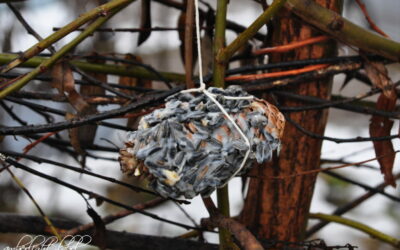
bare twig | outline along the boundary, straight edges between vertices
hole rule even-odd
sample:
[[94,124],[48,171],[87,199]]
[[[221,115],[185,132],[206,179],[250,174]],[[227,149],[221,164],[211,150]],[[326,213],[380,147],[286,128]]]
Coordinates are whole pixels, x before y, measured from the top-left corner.
[[376,193],[378,193],[396,202],[400,202],[400,198],[396,196],[390,194],[382,190],[371,187],[370,186],[357,181],[351,179],[344,176],[331,171],[323,171],[323,173],[335,178],[346,182],[363,188],[368,191],[372,191]]
[[372,237],[380,240],[381,241],[385,242],[399,249],[400,245],[400,240],[383,233],[368,226],[362,223],[335,215],[330,215],[319,213],[311,213],[308,218],[324,220],[337,223],[342,224],[347,226],[358,230],[368,234]]
[[308,0],[287,0],[286,8],[298,16],[303,20],[311,24],[340,41],[357,47],[365,51],[383,56],[391,60],[398,61],[400,60],[400,45],[399,43],[376,34],[362,28],[342,17],[337,13],[327,9],[312,1]]
[[[156,249],[161,250],[185,250],[189,249],[210,250],[217,250],[218,246],[214,244],[203,243],[190,240],[176,239],[171,240],[170,238],[137,234],[126,232],[118,232],[110,230],[106,230],[105,238],[107,244],[107,248],[114,249],[146,250],[152,250]],[[25,216],[6,213],[0,213],[0,232],[9,233],[24,233],[38,235],[49,235],[46,225],[41,217],[37,216]],[[70,220],[60,219],[51,219],[52,223],[58,228],[68,230],[80,226],[79,224]],[[83,240],[82,244],[88,244],[89,237],[83,237]],[[93,231],[86,231],[85,234],[93,237]]]
[[[119,219],[123,218],[127,216],[136,213],[130,210],[124,210],[117,213],[103,217],[102,220],[104,224],[109,224]],[[90,223],[82,225],[70,229],[62,233],[63,236],[72,235],[76,235],[86,231],[89,230],[93,229],[94,226],[95,228],[95,223]],[[168,199],[162,198],[157,198],[147,202],[138,204],[133,206],[133,208],[139,210],[143,210],[148,208],[152,208],[166,201]]]
[[16,135],[39,133],[56,131],[69,128],[77,127],[91,122],[95,122],[110,118],[116,117],[124,114],[133,110],[138,109],[145,107],[148,107],[149,104],[154,105],[158,104],[161,101],[168,96],[181,90],[182,90],[182,87],[178,87],[168,91],[159,94],[147,96],[143,98],[138,101],[117,109],[87,116],[81,118],[77,118],[62,122],[55,123],[51,124],[39,125],[35,126],[11,127],[4,127],[0,128],[0,134],[5,135],[9,134]]
[[[14,14],[18,20],[23,26],[27,31],[27,32],[36,38],[39,42],[43,39],[26,21],[18,10],[18,9],[14,7],[11,3],[7,3],[7,5],[11,10]],[[51,46],[50,46],[47,48],[50,52],[55,53],[55,49]]]
[[104,201],[113,205],[124,208],[143,215],[150,217],[150,218],[164,222],[187,229],[191,229],[202,230],[198,228],[177,222],[166,219],[154,214],[145,211],[139,210],[129,206],[117,201],[115,201],[106,197],[93,192],[68,183],[57,178],[40,172],[33,169],[17,162],[9,157],[5,157],[7,158],[3,161],[17,168],[21,169],[34,175],[53,182],[60,185],[70,189],[82,195],[85,194],[89,196],[90,198],[94,198],[99,200]]
[[[364,194],[350,202],[342,206],[337,208],[332,214],[335,215],[341,215],[347,212],[361,204],[378,193],[378,190],[382,190],[390,184],[388,183],[384,182],[374,187],[374,189]],[[329,221],[321,221],[313,226],[306,232],[306,236],[309,237],[321,229],[328,224],[329,224]],[[400,173],[399,173],[395,175],[394,179],[399,179],[400,177]]]
[[360,0],[356,0],[356,4],[357,3],[364,14],[364,15],[370,26],[373,30],[385,37],[390,37],[378,27],[372,19],[369,14],[364,3]]
[[65,26],[60,30],[54,33],[33,46],[27,50],[20,56],[1,69],[0,72],[3,73],[8,71],[16,67],[30,58],[34,56],[42,51],[51,45],[67,35],[77,28],[100,15],[108,15],[114,10],[130,3],[135,0],[114,0],[103,5],[99,6],[84,14],[83,14],[75,20]]
[[311,137],[316,139],[332,141],[336,143],[349,143],[367,141],[376,141],[391,140],[397,138],[399,138],[399,135],[395,135],[378,137],[359,137],[343,139],[341,138],[337,138],[319,135],[307,130],[291,119],[287,116],[285,114],[285,119],[303,133]]
[[16,121],[20,123],[20,124],[25,126],[29,124],[28,123],[20,118],[20,117],[15,114],[15,112],[13,112],[12,108],[8,107],[3,101],[0,101],[0,105],[10,116],[12,118]]

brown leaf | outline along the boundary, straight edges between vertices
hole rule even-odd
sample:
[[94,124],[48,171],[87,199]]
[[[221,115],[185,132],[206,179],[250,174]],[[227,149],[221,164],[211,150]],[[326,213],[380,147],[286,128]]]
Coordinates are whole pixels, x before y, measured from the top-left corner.
[[89,105],[81,96],[75,89],[75,81],[73,77],[73,73],[71,69],[67,63],[57,63],[53,68],[51,72],[52,78],[51,86],[59,91],[59,93],[65,95],[68,99],[69,103],[73,106],[73,108],[79,112],[81,112],[88,109]]
[[[392,142],[393,141],[387,140],[383,141],[373,141],[376,156],[380,165],[380,169],[384,176],[385,182],[395,187],[396,185],[395,180],[393,174],[393,166],[395,158],[395,153]],[[369,128],[371,137],[376,137],[389,136],[391,129],[393,125],[393,121],[385,117],[375,115],[372,116]],[[379,96],[377,104],[377,109],[387,111],[394,111],[397,97],[396,93],[393,88],[389,93],[389,97],[383,93]]]
[[[120,76],[119,79],[119,84],[125,86],[129,86],[131,87],[138,86],[138,79],[134,77],[124,76]],[[124,57],[125,60],[132,60],[140,62],[142,62],[142,59],[138,56],[132,55],[134,54],[126,54]],[[133,95],[135,92],[131,90],[126,89],[122,89],[121,91],[127,94]],[[130,65],[126,63],[122,63],[122,65],[129,67]]]
[[[140,79],[133,77],[124,76],[120,76],[119,80],[119,84],[125,86],[135,87],[136,86],[146,88],[151,88],[152,86],[152,81],[150,80],[144,79]],[[136,129],[139,121],[140,117],[133,117],[128,119],[127,123],[127,127],[134,129]],[[126,54],[124,58],[123,59],[136,61],[140,63],[144,63],[141,57],[130,54]],[[135,91],[124,89],[122,91],[128,94],[133,95]],[[132,65],[126,64],[128,63],[123,63],[124,66],[129,67]]]
[[[76,132],[79,139],[79,143],[84,146],[88,146],[93,144],[95,137],[97,129],[97,125],[93,124],[89,125],[82,126],[77,128],[78,131]],[[105,95],[105,89],[101,87],[93,85],[81,85],[80,89],[80,93],[82,97],[86,97],[100,95]],[[80,116],[84,116],[96,113],[97,111],[97,105],[89,104],[86,108],[79,111],[78,114]],[[99,81],[103,82],[107,82],[107,74],[88,72],[87,74],[91,76]],[[89,59],[88,62],[92,63],[101,64],[105,63],[105,60],[101,59]],[[92,56],[97,56],[97,53],[93,53]]]
[[367,75],[373,84],[378,88],[382,89],[387,98],[390,98],[391,94],[391,87],[389,86],[393,86],[393,82],[391,80],[388,76],[388,74],[387,70],[385,66],[382,62],[372,62],[366,61],[364,67]]
[[138,46],[145,42],[148,39],[151,34],[151,0],[142,0],[141,5],[141,13],[140,28],[143,29],[143,30],[139,32],[138,41]]
[[[69,102],[73,108],[77,111],[77,115],[71,114],[67,114],[66,118],[67,120],[72,119],[76,117],[80,117],[95,113],[96,113],[96,107],[88,104],[80,94],[75,88],[75,81],[73,77],[73,73],[71,69],[67,63],[57,63],[53,68],[51,73],[53,79],[51,83],[52,87],[56,88],[61,94],[66,96]],[[90,145],[93,143],[96,131],[96,125],[86,125],[75,128],[69,129],[70,142],[72,146],[77,153],[82,156],[81,165],[84,166],[85,162],[86,151],[84,149],[85,147]]]
[[[76,152],[82,157],[81,161],[80,162],[83,169],[85,165],[85,160],[86,152],[82,147],[80,139],[80,135],[82,130],[81,131],[79,127],[75,127],[77,128],[72,128],[68,129],[68,133],[71,145],[75,151]],[[67,113],[65,118],[67,119],[65,120],[70,120],[76,118],[75,114]]]
[[[80,90],[81,95],[85,97],[87,96],[96,95],[104,95],[105,93],[105,89],[101,87],[93,85],[81,85]],[[107,74],[90,72],[85,73],[91,76],[99,81],[103,82],[107,82]],[[100,64],[104,64],[106,60],[102,59],[88,59],[87,61],[90,63]],[[94,56],[98,56],[98,54],[97,53],[93,53],[90,55]]]

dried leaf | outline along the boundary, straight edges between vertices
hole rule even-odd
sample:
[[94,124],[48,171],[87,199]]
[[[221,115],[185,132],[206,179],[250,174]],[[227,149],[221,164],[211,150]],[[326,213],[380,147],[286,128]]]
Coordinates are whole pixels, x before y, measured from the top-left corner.
[[[80,162],[82,167],[82,169],[85,165],[85,159],[86,151],[82,148],[80,138],[80,129],[78,128],[72,128],[68,130],[68,131],[70,142],[73,148],[78,154],[82,156],[82,158]],[[75,114],[67,113],[65,118],[67,119],[65,120],[70,120],[76,118]]]
[[73,77],[73,73],[71,69],[67,63],[57,63],[53,68],[51,72],[52,78],[51,86],[59,91],[59,93],[65,95],[68,99],[69,103],[79,112],[81,112],[89,108],[89,105],[81,96],[75,89],[75,81]]
[[[96,134],[97,129],[97,125],[91,124],[92,125],[87,125],[76,128],[78,131],[76,132],[79,139],[79,143],[84,146],[88,146],[93,144]],[[101,95],[105,95],[105,89],[101,87],[93,85],[82,85],[80,88],[80,93],[83,97]],[[79,111],[78,114],[80,116],[84,116],[97,113],[97,105],[93,105],[89,104],[85,109]],[[103,82],[107,82],[107,74],[87,72],[89,73],[86,73],[99,81]],[[93,63],[101,64],[105,63],[105,60],[101,59],[89,59],[88,62]],[[97,53],[93,53],[92,56],[97,56]]]
[[[151,80],[143,79],[139,79],[134,77],[122,76],[119,79],[119,83],[120,85],[133,87],[136,86],[146,88],[151,88],[152,86],[152,82]],[[134,129],[136,129],[138,124],[138,122],[140,119],[140,117],[133,117],[128,119],[127,123],[127,127]],[[141,57],[130,54],[126,54],[124,58],[124,59],[129,60],[133,60],[137,62],[142,63],[143,61]],[[124,92],[128,94],[133,95],[135,91],[124,89],[126,90],[121,90]],[[132,65],[130,65],[126,63],[122,63],[127,67],[128,67]]]
[[[392,142],[393,141],[387,140],[383,141],[373,141],[376,156],[380,165],[380,169],[384,176],[385,182],[395,187],[396,185],[395,180],[393,174],[393,166],[395,158],[395,153]],[[369,128],[371,137],[376,137],[389,136],[391,129],[393,125],[393,121],[385,117],[375,115],[372,116]],[[380,110],[389,111],[394,111],[397,97],[396,93],[393,88],[389,93],[390,95],[389,97],[383,93],[379,96],[376,108]]]
[[101,249],[106,249],[107,246],[106,241],[106,228],[104,223],[100,216],[98,215],[94,209],[90,208],[87,209],[87,214],[91,217],[93,221],[95,226],[95,230],[93,234],[93,243]]
[[[104,95],[105,93],[105,89],[101,87],[93,85],[81,85],[80,90],[81,95],[85,97],[85,96],[98,95]],[[90,75],[91,76],[99,81],[103,82],[107,82],[107,74],[99,73],[87,72],[86,74]],[[87,61],[90,63],[100,64],[104,64],[106,60],[100,59],[88,59]],[[92,53],[92,56],[98,56],[98,54],[96,53]]]
[[[76,117],[81,117],[86,115],[96,113],[96,107],[91,105],[87,103],[81,95],[76,91],[75,86],[75,81],[73,77],[73,73],[71,69],[67,63],[57,63],[53,68],[51,73],[53,79],[51,83],[52,87],[56,88],[61,94],[66,96],[69,102],[72,106],[77,112],[77,115],[71,114],[67,114],[66,120],[72,119]],[[85,164],[85,159],[86,153],[84,149],[87,146],[93,143],[96,131],[96,125],[85,125],[80,127],[69,129],[70,142],[72,146],[77,153],[82,156],[81,164],[83,168]]]
[[[119,79],[119,84],[125,86],[129,86],[131,87],[138,86],[138,79],[134,77],[124,76],[120,76]],[[132,60],[140,62],[142,62],[142,59],[138,56],[132,55],[134,54],[126,54],[124,57],[125,60]],[[132,95],[134,94],[134,91],[126,89],[122,89],[121,91],[127,94]],[[129,67],[130,65],[126,63],[122,63],[122,65]]]
[[366,61],[364,67],[367,75],[373,84],[375,86],[383,90],[383,92],[387,98],[390,98],[391,94],[391,87],[389,86],[393,86],[393,82],[391,80],[388,76],[388,74],[387,70],[385,66],[382,62],[372,62]]
[[139,32],[138,41],[138,46],[145,42],[149,37],[151,34],[151,0],[142,0],[141,5],[141,13],[140,28],[143,30]]

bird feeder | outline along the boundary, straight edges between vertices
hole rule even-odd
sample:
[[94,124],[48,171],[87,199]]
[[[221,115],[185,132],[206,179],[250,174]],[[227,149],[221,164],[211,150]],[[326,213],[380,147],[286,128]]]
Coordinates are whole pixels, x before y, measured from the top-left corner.
[[[215,102],[203,93],[179,93],[167,98],[165,108],[158,109],[140,119],[138,130],[130,134],[124,148],[120,150],[120,159],[121,169],[124,173],[136,176],[149,176],[151,187],[162,196],[176,198],[182,195],[187,198],[192,198],[199,194],[206,196],[211,194],[217,188],[224,186],[233,176],[245,173],[255,162],[263,163],[271,159],[273,151],[278,148],[284,127],[285,121],[283,116],[276,107],[264,100],[255,98],[245,99],[240,98],[250,96],[238,86],[231,86],[226,89],[214,88],[208,88],[207,92],[212,94],[216,100],[230,116],[231,120],[225,115]],[[238,127],[248,140],[249,147],[241,136]]]

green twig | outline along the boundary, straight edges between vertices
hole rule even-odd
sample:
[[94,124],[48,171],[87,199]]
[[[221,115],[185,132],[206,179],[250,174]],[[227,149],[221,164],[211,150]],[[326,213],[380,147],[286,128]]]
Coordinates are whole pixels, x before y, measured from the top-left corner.
[[346,44],[355,46],[365,51],[383,56],[384,57],[396,61],[400,61],[400,43],[394,41],[376,34],[357,25],[340,16],[339,14],[325,8],[311,0],[287,0],[286,7],[295,14],[305,21],[313,25],[326,33],[331,35]]
[[[224,49],[225,43],[226,19],[228,3],[228,0],[218,0],[217,3],[216,15],[215,32],[213,48],[214,58],[214,65],[213,86],[223,88],[225,84],[224,80],[225,74],[225,70],[226,64],[223,62],[219,62],[217,59],[218,54]],[[222,215],[229,218],[230,216],[229,200],[228,185],[227,186],[217,189],[217,200],[219,210]],[[220,248],[221,250],[228,249],[234,249],[234,244],[230,232],[226,229],[219,227],[219,236]]]
[[[118,65],[102,64],[90,63],[78,60],[72,60],[68,61],[73,65],[86,72],[90,72],[107,74],[136,77],[138,78],[154,80],[160,80],[160,77],[154,73],[142,67],[138,66],[127,67],[127,66]],[[176,73],[166,72],[160,72],[164,79],[171,81],[182,83],[185,82],[185,75]],[[32,58],[20,65],[20,67],[34,68],[38,66],[42,63],[48,59],[44,57],[37,56]],[[11,61],[18,56],[14,54],[6,54],[0,54],[0,65],[5,64]]]
[[30,80],[34,79],[38,75],[46,71],[68,52],[80,43],[86,38],[91,35],[94,31],[108,20],[115,14],[125,6],[126,4],[116,9],[113,10],[105,16],[101,16],[92,23],[79,35],[69,43],[67,44],[54,54],[48,59],[44,61],[37,67],[7,88],[0,92],[0,99],[4,98],[9,94],[18,90],[27,84]]
[[37,209],[45,222],[50,229],[53,234],[64,247],[66,247],[65,244],[64,240],[63,240],[58,232],[55,227],[41,208],[37,202],[29,191],[18,177],[14,175],[14,173],[10,170],[8,166],[6,166],[4,167],[11,176],[14,181],[29,198]]
[[218,54],[222,52],[224,48],[225,44],[226,17],[227,13],[228,0],[218,0],[217,5],[216,16],[215,31],[213,51],[214,55],[214,65],[213,86],[223,88],[224,86],[224,82],[226,63],[218,61]]
[[400,240],[383,233],[368,226],[362,223],[335,215],[331,215],[319,213],[310,213],[308,218],[318,219],[327,221],[331,222],[335,222],[361,231],[365,233],[366,233],[372,237],[392,245],[393,246],[397,248],[400,247]]
[[[221,214],[229,219],[230,215],[230,211],[229,196],[228,185],[225,185],[224,187],[217,189],[217,200],[218,208]],[[221,250],[232,249],[236,249],[235,244],[233,243],[231,234],[228,230],[221,227],[219,229],[219,234],[220,248]]]
[[226,63],[233,55],[237,51],[250,39],[257,33],[260,28],[278,12],[281,7],[285,4],[286,0],[276,0],[248,27],[248,28],[240,34],[238,36],[235,40],[231,43],[222,51],[217,55],[217,61],[220,63]]
[[33,46],[27,50],[20,56],[11,62],[6,66],[0,70],[0,74],[6,72],[16,67],[30,58],[36,55],[70,33],[89,21],[98,17],[99,16],[105,17],[110,15],[109,11],[110,12],[122,6],[124,6],[136,0],[114,0],[107,3],[97,7],[82,15],[62,28],[56,32],[47,37]]

